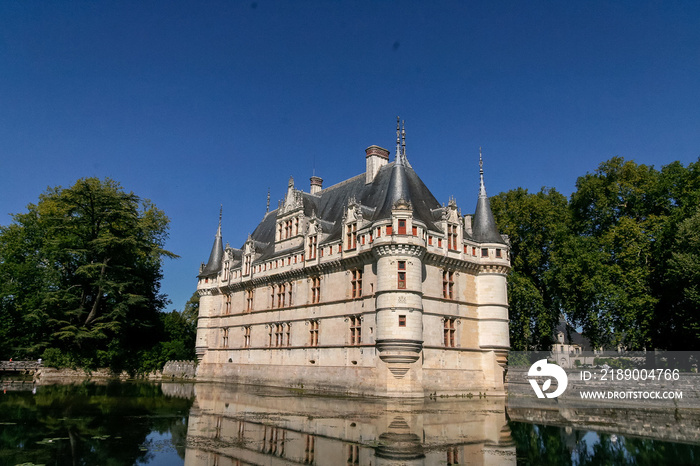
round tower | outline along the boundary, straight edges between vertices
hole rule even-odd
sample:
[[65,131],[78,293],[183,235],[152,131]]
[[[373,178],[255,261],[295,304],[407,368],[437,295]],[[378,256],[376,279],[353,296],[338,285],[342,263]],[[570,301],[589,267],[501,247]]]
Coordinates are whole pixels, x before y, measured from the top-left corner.
[[375,239],[373,251],[377,259],[376,322],[377,329],[376,342],[379,358],[384,362],[391,375],[387,375],[386,388],[387,394],[416,395],[422,396],[422,376],[421,365],[415,363],[420,359],[423,343],[423,322],[422,289],[423,267],[422,259],[425,249],[421,239],[406,233],[411,232],[412,212],[410,203],[399,201],[392,211],[391,223],[381,228],[388,233]]

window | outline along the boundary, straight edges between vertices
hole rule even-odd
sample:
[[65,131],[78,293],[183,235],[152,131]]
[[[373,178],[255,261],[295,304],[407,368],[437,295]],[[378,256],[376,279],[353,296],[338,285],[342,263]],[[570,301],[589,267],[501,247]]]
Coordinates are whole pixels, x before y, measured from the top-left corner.
[[442,238],[438,238],[438,248],[442,248]]
[[311,277],[312,299],[312,303],[319,303],[320,301],[320,277],[316,276],[318,277]]
[[310,328],[309,333],[310,331],[310,346],[318,346],[319,328],[319,321],[317,320],[313,320],[309,321]]
[[357,225],[358,224],[355,223],[347,225],[347,245],[346,250],[355,249],[357,244]]
[[244,329],[244,345],[245,349],[250,347],[251,337],[251,326],[245,326]]
[[488,248],[482,248],[481,251],[481,257],[488,257]]
[[472,247],[472,256],[476,256],[477,255],[476,252],[476,247]]
[[387,236],[392,235],[393,233],[393,227],[390,225],[389,224],[386,228],[386,232]]
[[428,236],[428,245],[433,245],[433,238],[432,236]]
[[454,299],[454,272],[446,270],[443,273],[443,298],[448,299]]
[[249,312],[253,310],[253,291],[252,289],[250,290],[246,290],[245,293],[245,303],[246,301],[245,308],[246,312]]
[[377,233],[376,237],[378,238],[381,237],[381,227],[378,227],[377,229]]
[[285,327],[286,329],[285,335],[286,339],[286,346],[291,346],[291,323],[287,323]]
[[399,219],[398,222],[398,234],[401,235],[406,235],[406,220],[404,219]]
[[412,226],[412,236],[418,236],[417,233],[417,228],[416,226]]
[[271,308],[275,308],[275,285],[272,285],[270,288],[270,294],[271,302],[270,306]]
[[228,346],[229,340],[229,330],[228,328],[224,328],[223,330],[222,328],[223,333],[222,342],[222,346],[225,348],[229,347]]
[[280,323],[276,324],[274,324],[274,345],[275,347],[279,347],[283,346],[284,342],[284,324]]
[[304,458],[304,464],[314,464],[314,460],[315,436],[306,434],[306,442]]
[[362,341],[361,334],[361,316],[350,316],[350,345],[360,345]]
[[250,269],[252,260],[252,256],[248,255],[247,255],[244,260],[244,275],[249,275],[250,273]]
[[496,249],[496,253],[495,254],[497,258],[501,258],[502,256],[502,250],[500,249]]
[[444,347],[455,347],[455,324],[456,318],[444,318]]
[[285,305],[285,296],[286,298],[285,289],[285,285],[283,284],[279,284],[281,285],[277,285],[277,307],[281,308],[286,306]]
[[295,218],[295,235],[298,235],[299,233],[299,217]]
[[447,225],[447,233],[448,249],[453,250],[457,250],[458,248],[457,243],[458,245],[458,229],[457,225]]
[[317,244],[317,236],[310,236],[308,242],[308,246],[309,250],[308,257],[309,260],[314,259],[316,258]]
[[351,285],[352,291],[352,298],[358,298],[362,296],[362,270],[356,269],[351,271],[352,275]]
[[349,446],[348,444],[348,449],[347,466],[353,466],[358,465],[360,464],[359,459],[359,446],[350,444]]
[[406,261],[398,261],[398,289],[405,289],[406,287]]
[[446,452],[447,456],[447,465],[449,466],[456,465],[460,464],[459,459],[459,449],[456,447],[449,447]]
[[232,294],[228,293],[224,295],[224,314],[228,315],[231,311],[231,295]]
[[399,315],[398,318],[398,326],[401,327],[406,327],[406,315]]
[[288,306],[292,306],[293,304],[292,297],[293,299],[293,289],[292,284],[291,282],[287,284],[288,305]]

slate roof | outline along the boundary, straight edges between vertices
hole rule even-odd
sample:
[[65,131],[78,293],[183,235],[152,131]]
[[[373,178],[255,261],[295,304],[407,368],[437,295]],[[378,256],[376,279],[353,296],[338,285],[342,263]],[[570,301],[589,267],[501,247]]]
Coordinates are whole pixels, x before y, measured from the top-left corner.
[[[412,206],[414,218],[424,223],[429,230],[442,232],[440,224],[445,208],[436,199],[413,169],[402,153],[396,161],[381,167],[371,183],[366,183],[366,177],[364,173],[329,187],[315,194],[301,192],[304,216],[310,217],[315,216],[324,233],[328,235],[321,244],[338,241],[342,234],[342,218],[350,199],[354,199],[361,205],[363,217],[371,222],[390,218],[393,206],[400,199],[409,201]],[[478,242],[505,243],[497,229],[483,185],[483,173],[482,171],[481,190],[472,224],[472,239]],[[274,247],[278,208],[267,213],[251,235],[258,256],[255,263],[288,253],[292,250],[275,251]],[[223,252],[219,230],[208,262],[199,276],[215,273],[220,269]],[[470,238],[466,232],[465,237]]]

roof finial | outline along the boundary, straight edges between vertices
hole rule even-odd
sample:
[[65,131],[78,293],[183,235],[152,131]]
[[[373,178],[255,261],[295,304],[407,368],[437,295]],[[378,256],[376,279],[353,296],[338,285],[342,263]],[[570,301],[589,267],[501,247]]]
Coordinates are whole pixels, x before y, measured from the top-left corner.
[[485,187],[484,180],[483,161],[482,154],[482,150],[480,146],[479,151],[479,155],[480,177],[480,191],[479,196],[482,197],[487,197]]
[[405,120],[403,120],[402,123],[402,157],[406,159],[406,141],[405,124]]
[[270,187],[268,187],[267,199],[266,212],[267,213],[269,213],[270,203]]
[[218,227],[217,236],[220,237],[221,235],[222,216],[223,205],[221,203],[220,207],[220,211]]
[[401,117],[397,116],[397,120],[396,137],[397,135],[396,144],[396,155],[395,157],[397,162],[400,157],[401,151],[400,153],[401,148],[400,143],[401,145],[400,134],[400,118]]

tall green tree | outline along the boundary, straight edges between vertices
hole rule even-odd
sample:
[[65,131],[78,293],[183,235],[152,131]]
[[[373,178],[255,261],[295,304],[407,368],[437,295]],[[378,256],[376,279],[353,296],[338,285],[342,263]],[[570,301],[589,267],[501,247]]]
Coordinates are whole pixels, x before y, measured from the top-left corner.
[[559,302],[550,268],[553,254],[570,235],[568,203],[565,197],[552,188],[545,188],[533,194],[522,188],[518,188],[498,195],[490,199],[491,207],[500,231],[508,235],[510,240],[512,269],[508,282],[511,347],[516,350],[545,349],[549,348],[560,316]]
[[164,249],[169,219],[150,202],[124,191],[118,183],[109,179],[84,178],[69,188],[51,188],[41,195],[37,204],[30,204],[26,213],[14,215],[14,224],[0,229],[0,276],[9,281],[0,290],[0,315],[17,321],[17,329],[26,329],[25,335],[16,334],[10,329],[2,329],[11,338],[0,343],[0,351],[5,357],[18,347],[24,347],[27,356],[36,357],[43,356],[49,362],[87,367],[108,366],[116,369],[136,367],[137,350],[151,344],[149,331],[157,325],[159,313],[168,300],[159,292],[163,257],[177,257]]

